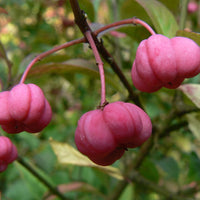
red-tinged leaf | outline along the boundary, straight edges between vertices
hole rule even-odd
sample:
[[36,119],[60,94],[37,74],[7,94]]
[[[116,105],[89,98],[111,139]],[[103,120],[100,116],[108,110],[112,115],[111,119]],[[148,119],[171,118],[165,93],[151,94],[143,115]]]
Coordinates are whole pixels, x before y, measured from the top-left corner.
[[[57,188],[61,193],[65,193],[75,191],[88,192],[96,194],[102,197],[103,198],[105,198],[105,196],[97,190],[97,189],[90,185],[84,182],[72,182],[74,183],[64,184],[58,185]],[[45,200],[53,200],[58,196],[54,195],[50,195],[46,194],[45,196],[46,196]]]
[[0,7],[0,14],[8,14],[8,13],[4,8]]
[[199,108],[200,108],[200,84],[185,84],[183,85],[182,85],[178,88],[182,91],[183,91],[186,96]]
[[160,2],[156,0],[136,0],[145,10],[151,19],[152,22],[157,32],[157,33],[162,34],[170,38],[175,36],[176,32],[178,29],[178,25],[175,18],[169,9],[164,5]]

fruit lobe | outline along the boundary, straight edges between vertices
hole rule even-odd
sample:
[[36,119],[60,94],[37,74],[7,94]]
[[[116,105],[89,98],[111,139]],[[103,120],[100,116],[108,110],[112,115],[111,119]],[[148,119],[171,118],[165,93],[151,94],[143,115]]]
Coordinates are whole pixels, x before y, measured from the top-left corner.
[[0,147],[1,145],[0,152],[0,172],[2,172],[6,170],[8,165],[9,164],[13,162],[13,161],[17,159],[18,155],[17,150],[15,146],[8,137],[2,136],[0,136]]

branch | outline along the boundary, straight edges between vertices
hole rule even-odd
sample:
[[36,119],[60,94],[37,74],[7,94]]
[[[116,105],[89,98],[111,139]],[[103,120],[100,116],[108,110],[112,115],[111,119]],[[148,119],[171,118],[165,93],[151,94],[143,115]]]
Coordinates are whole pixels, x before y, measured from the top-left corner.
[[91,31],[93,39],[100,54],[101,54],[105,61],[109,63],[113,70],[117,75],[123,84],[126,89],[128,90],[129,96],[130,99],[135,102],[135,104],[142,108],[143,107],[139,99],[139,98],[138,94],[134,93],[133,90],[133,89],[126,78],[117,64],[114,59],[108,52],[103,45],[92,32],[89,25],[88,24],[85,16],[83,11],[80,8],[77,0],[70,0],[70,3],[74,14],[75,20],[76,23],[83,34],[84,34],[84,36],[87,31]]
[[51,193],[56,195],[57,196],[62,200],[70,200],[72,199],[65,197],[62,193],[61,194],[57,188],[56,188],[39,174],[38,174],[36,170],[22,158],[20,157],[19,156],[17,161],[22,165],[31,173],[50,190]]
[[23,74],[21,78],[20,83],[23,83],[24,82],[26,78],[28,73],[34,64],[47,56],[60,50],[66,48],[70,46],[84,42],[86,40],[83,38],[79,38],[81,39],[78,39],[68,42],[65,43],[57,46],[47,51],[40,54],[33,59],[27,67]]
[[153,191],[170,199],[171,200],[194,200],[190,198],[186,198],[180,195],[178,195],[175,193],[173,193],[165,188],[160,186],[149,180],[140,175],[137,171],[133,170],[130,175],[130,180],[147,188]]

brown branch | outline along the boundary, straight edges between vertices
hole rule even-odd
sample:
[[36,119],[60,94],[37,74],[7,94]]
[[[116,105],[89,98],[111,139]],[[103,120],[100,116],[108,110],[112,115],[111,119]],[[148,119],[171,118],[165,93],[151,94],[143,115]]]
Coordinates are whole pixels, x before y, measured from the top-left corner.
[[50,183],[43,177],[28,163],[22,158],[20,157],[18,157],[17,161],[31,173],[39,180],[40,180],[40,182],[46,186],[52,194],[54,194],[62,200],[70,200],[72,199],[68,198],[63,194],[55,187]]
[[130,177],[131,181],[132,181],[141,185],[144,187],[145,187],[152,190],[153,191],[170,199],[171,200],[192,200],[194,199],[183,197],[185,196],[177,195],[177,194],[167,190],[166,188],[162,187],[151,181],[147,179],[146,179],[137,172],[138,171],[133,170],[130,175]]
[[143,107],[139,99],[139,98],[138,94],[134,93],[132,86],[131,86],[119,67],[112,56],[111,55],[106,49],[101,41],[99,41],[95,35],[91,30],[90,26],[88,25],[86,17],[84,13],[80,8],[77,0],[70,0],[70,3],[74,14],[75,20],[76,23],[83,34],[85,35],[86,30],[87,31],[91,31],[94,41],[99,52],[106,62],[109,63],[113,70],[117,75],[123,84],[126,89],[128,90],[129,96],[130,99],[135,102],[135,104],[143,108]]

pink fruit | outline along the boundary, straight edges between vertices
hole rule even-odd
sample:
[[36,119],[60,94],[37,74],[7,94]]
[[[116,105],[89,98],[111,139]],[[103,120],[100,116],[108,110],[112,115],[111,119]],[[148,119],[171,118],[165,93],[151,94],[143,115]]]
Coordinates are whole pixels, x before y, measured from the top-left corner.
[[132,68],[131,74],[133,83],[136,88],[144,92],[154,92],[158,90],[162,87],[170,88],[173,89],[178,87],[182,83],[185,78],[189,78],[197,75],[200,71],[200,49],[198,45],[192,40],[188,38],[182,37],[175,37],[170,39],[162,35],[157,34],[151,36],[147,39],[142,41],[139,46],[136,53],[136,57],[134,62]]
[[13,161],[17,159],[18,155],[17,150],[15,146],[8,137],[2,136],[0,136],[0,148],[1,146],[0,151],[0,172],[1,172],[5,171],[8,165],[9,164],[13,162]]
[[38,132],[45,128],[50,122],[52,117],[52,113],[51,108],[42,91],[39,87],[33,84],[18,84],[9,91],[7,91],[0,93],[0,104],[3,105],[0,109],[0,122],[2,129],[8,133],[18,133],[24,131],[33,133]]
[[135,105],[130,103],[118,102],[114,102],[116,103],[111,103],[105,106],[103,110],[100,109],[87,112],[80,118],[75,134],[75,142],[77,147],[79,151],[89,157],[94,163],[101,165],[110,165],[120,158],[124,153],[127,148],[134,148],[139,146],[142,144],[150,137],[152,129],[152,125],[150,119],[146,113],[141,109]]
[[193,13],[197,11],[198,9],[198,3],[193,1],[192,1],[188,3],[188,5],[187,9],[189,13]]

